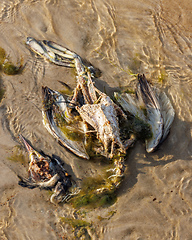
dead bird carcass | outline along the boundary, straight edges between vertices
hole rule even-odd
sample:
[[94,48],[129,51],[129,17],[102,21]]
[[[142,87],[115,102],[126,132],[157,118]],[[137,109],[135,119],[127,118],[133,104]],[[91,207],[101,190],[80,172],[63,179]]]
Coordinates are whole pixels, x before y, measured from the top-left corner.
[[64,168],[58,159],[49,156],[42,153],[41,154],[35,150],[33,148],[24,138],[24,137],[20,135],[20,139],[21,138],[28,152],[30,160],[28,172],[29,176],[28,178],[24,178],[20,176],[18,176],[20,179],[19,184],[24,187],[33,188],[39,187],[41,189],[46,189],[53,190],[54,192],[49,200],[54,204],[68,200],[71,196],[75,194],[75,183],[71,180],[71,176],[68,173]]
[[150,153],[156,150],[161,143],[165,140],[170,130],[173,120],[174,120],[175,112],[171,103],[171,102],[165,93],[150,85],[144,75],[138,75],[138,83],[137,85],[136,94],[122,93],[122,94],[115,92],[114,94],[115,98],[120,105],[124,111],[145,122],[149,124],[151,128],[152,133],[152,137],[146,140],[146,151]]
[[[66,48],[51,41],[44,40],[38,41],[32,38],[28,38],[27,41],[28,46],[39,55],[53,63],[62,66],[76,68],[77,77],[77,85],[71,98],[66,98],[59,93],[47,87],[43,87],[43,122],[48,131],[63,145],[79,156],[88,159],[90,154],[86,150],[89,137],[95,134],[97,139],[101,144],[99,150],[100,153],[110,159],[113,159],[114,166],[111,170],[112,174],[107,178],[106,185],[98,189],[98,192],[108,189],[113,189],[119,185],[124,174],[124,159],[127,149],[135,142],[136,138],[134,134],[130,134],[131,130],[127,135],[122,135],[124,124],[119,124],[128,120],[123,110],[130,113],[151,127],[152,135],[151,139],[146,139],[146,151],[153,152],[166,137],[168,133],[174,117],[174,110],[167,96],[151,86],[147,81],[144,76],[138,75],[139,83],[137,89],[137,96],[133,97],[128,94],[122,94],[115,93],[116,99],[122,108],[115,104],[110,97],[100,91],[94,86],[93,79],[96,72],[92,66],[86,66],[80,56],[74,52]],[[82,139],[77,138],[71,139],[68,134],[68,132],[76,132],[82,136]],[[143,113],[143,107],[147,110]],[[93,147],[94,151],[98,149]]]
[[72,114],[73,108],[69,106],[69,101],[66,100],[63,95],[58,92],[47,87],[42,87],[43,105],[42,113],[43,117],[43,123],[48,131],[59,143],[67,148],[75,154],[80,157],[87,159],[90,159],[86,151],[84,144],[83,144],[85,124],[81,121],[79,121],[79,118],[76,113]]
[[[31,49],[48,60],[58,65],[75,68],[77,75],[77,85],[70,100],[60,97],[59,102],[57,97],[59,93],[46,87],[43,87],[43,123],[48,130],[57,140],[78,156],[89,159],[89,155],[85,150],[88,136],[95,132],[97,138],[101,144],[100,145],[99,152],[108,158],[113,159],[114,157],[114,167],[112,176],[110,176],[113,180],[113,184],[118,185],[121,177],[123,176],[124,170],[124,158],[127,148],[132,145],[135,140],[134,138],[123,139],[120,133],[119,120],[126,121],[126,116],[121,109],[112,101],[110,97],[98,90],[94,85],[92,79],[95,72],[93,66],[86,66],[83,62],[80,56],[66,48],[59,45],[53,42],[44,40],[42,41],[38,41],[32,38],[28,38],[27,43]],[[62,131],[62,126],[67,126],[66,129],[72,131],[79,129],[79,132],[83,133],[84,137],[82,141],[78,143],[77,139],[70,139],[70,143],[66,132]],[[79,127],[74,127],[75,119],[79,116]],[[63,105],[63,109],[61,109],[61,102]],[[118,154],[119,158],[115,158]]]

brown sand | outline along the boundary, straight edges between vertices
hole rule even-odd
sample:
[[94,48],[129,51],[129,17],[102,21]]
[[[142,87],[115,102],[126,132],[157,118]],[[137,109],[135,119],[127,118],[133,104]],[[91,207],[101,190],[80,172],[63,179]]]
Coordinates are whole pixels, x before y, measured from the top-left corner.
[[[192,2],[188,0],[165,0],[159,1],[143,0],[135,1],[131,0],[109,1],[100,0],[96,1],[46,0],[0,0],[0,46],[4,48],[12,61],[16,64],[22,58],[26,65],[21,75],[9,76],[2,73],[1,80],[6,90],[4,98],[0,106],[0,223],[0,240],[10,240],[75,239],[69,225],[60,223],[60,217],[77,218],[92,222],[94,231],[89,229],[88,232],[92,239],[119,240],[140,239],[177,239],[188,240],[192,239],[192,230],[191,226],[192,216],[192,142],[192,99],[191,95],[192,87]],[[43,126],[41,112],[41,86],[46,85],[56,90],[64,90],[63,86],[57,81],[62,81],[68,84],[73,88],[75,84],[75,76],[72,70],[53,65],[31,54],[25,44],[25,40],[29,36],[39,39],[51,40],[63,45],[76,52],[102,71],[102,77],[95,83],[101,90],[105,89],[109,95],[120,86],[133,88],[136,83],[135,77],[129,74],[130,70],[134,73],[144,73],[153,84],[167,93],[171,100],[176,112],[176,116],[169,136],[156,153],[146,154],[144,145],[140,142],[129,152],[126,162],[125,180],[118,191],[118,201],[109,208],[90,210],[81,210],[77,214],[69,205],[55,206],[49,202],[49,192],[36,189],[31,190],[19,186],[17,174],[27,176],[27,159],[24,163],[8,160],[15,152],[20,151],[27,157],[25,149],[18,150],[16,146],[20,144],[17,134],[23,134],[33,145],[37,149],[41,149],[48,154],[54,154],[60,157],[65,163],[66,168],[74,179],[82,179],[87,176],[96,175],[99,168],[99,163],[91,163],[78,158],[68,151],[60,146],[56,142]]]

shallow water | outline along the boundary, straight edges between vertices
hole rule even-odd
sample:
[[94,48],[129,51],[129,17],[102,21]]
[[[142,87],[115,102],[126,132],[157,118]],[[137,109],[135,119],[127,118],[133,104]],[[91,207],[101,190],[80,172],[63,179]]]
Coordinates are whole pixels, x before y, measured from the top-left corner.
[[[191,223],[192,219],[192,161],[192,100],[191,96],[192,84],[192,2],[188,0],[168,0],[157,1],[145,0],[135,1],[129,0],[109,1],[99,0],[95,1],[45,0],[0,0],[0,46],[4,48],[12,61],[17,65],[21,59],[26,64],[22,74],[10,76],[1,73],[1,80],[5,88],[5,96],[0,105],[0,149],[0,239],[18,240],[63,239],[75,239],[69,224],[61,224],[60,217],[79,218],[91,222],[94,230],[89,230],[89,236],[93,239],[192,239]],[[146,154],[144,144],[139,142],[130,151],[127,157],[125,178],[118,192],[118,201],[110,207],[105,209],[85,210],[81,209],[78,213],[69,205],[55,206],[49,202],[49,192],[37,189],[25,189],[18,185],[18,175],[27,176],[27,157],[24,147],[20,150],[26,157],[26,163],[8,160],[20,144],[18,137],[20,133],[31,142],[36,149],[41,149],[48,154],[54,154],[60,157],[65,163],[65,167],[75,180],[98,174],[100,164],[80,159],[60,146],[56,142],[43,126],[41,112],[41,86],[46,85],[56,90],[64,90],[63,85],[58,81],[63,81],[73,88],[75,84],[75,78],[74,71],[53,65],[30,53],[25,44],[28,35],[37,39],[45,39],[54,41],[72,50],[101,70],[102,76],[96,82],[96,86],[110,95],[117,88],[134,88],[136,84],[136,78],[129,73],[143,73],[154,85],[167,93],[176,111],[176,116],[169,136],[156,153]]]

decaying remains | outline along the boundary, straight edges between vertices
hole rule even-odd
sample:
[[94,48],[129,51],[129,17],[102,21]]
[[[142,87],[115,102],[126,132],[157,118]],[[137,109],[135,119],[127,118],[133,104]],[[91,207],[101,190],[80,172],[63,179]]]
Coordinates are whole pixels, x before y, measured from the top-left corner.
[[140,119],[145,122],[146,122],[151,126],[152,134],[152,138],[146,140],[146,152],[152,152],[156,150],[160,143],[164,141],[168,134],[170,130],[171,125],[174,119],[175,112],[169,99],[165,93],[160,91],[156,88],[150,85],[146,79],[144,75],[138,75],[138,83],[136,91],[136,94],[130,94],[126,93],[120,94],[116,92],[114,95],[116,99],[123,109],[124,111],[129,113]]
[[[119,122],[120,118],[126,120],[126,116],[120,107],[115,104],[107,95],[99,91],[94,85],[92,79],[94,69],[92,66],[87,67],[83,62],[80,56],[70,50],[50,41],[37,41],[32,38],[28,38],[27,43],[30,47],[30,48],[41,56],[58,65],[69,67],[75,67],[77,74],[77,85],[72,96],[70,101],[63,100],[59,102],[64,104],[63,110],[58,106],[58,102],[55,96],[59,94],[57,92],[46,87],[43,87],[43,123],[50,133],[61,143],[77,155],[84,158],[89,158],[85,150],[86,148],[86,138],[91,132],[95,132],[97,138],[102,144],[98,151],[107,158],[112,158],[118,154],[124,157],[117,157],[122,164],[118,164],[116,159],[113,170],[114,174],[112,175],[115,182],[115,185],[118,178],[123,176],[124,168],[124,162],[123,160],[127,149],[134,143],[135,139],[133,136],[131,139],[121,139]],[[81,143],[70,139],[66,135],[58,126],[59,119],[62,119],[63,124],[61,125],[69,128],[74,129],[73,121],[78,114],[79,118],[79,123],[82,127],[80,131],[84,133],[84,138]]]
[[[32,146],[25,140],[23,136],[19,135],[22,140],[28,152],[30,160],[28,172],[29,176],[28,178],[24,178],[20,176],[18,176],[20,179],[19,184],[24,187],[33,188],[40,187],[38,188],[53,190],[54,192],[51,197],[50,200],[54,204],[68,200],[70,196],[74,195],[75,194],[74,189],[74,183],[71,179],[71,177],[61,164],[59,160],[58,159],[49,157],[49,156],[42,153],[41,154],[32,148]],[[73,189],[73,192],[70,190]]]
[[90,157],[90,149],[87,151],[90,145],[90,138],[92,141],[94,135],[99,143],[99,148],[93,141],[91,150],[113,160],[114,167],[108,171],[113,173],[106,179],[106,184],[97,190],[98,193],[107,190],[116,188],[119,184],[124,174],[125,165],[124,164],[124,159],[127,149],[132,146],[136,139],[135,134],[122,134],[124,124],[119,124],[128,122],[126,113],[130,114],[150,126],[152,133],[152,137],[146,140],[146,148],[147,152],[153,152],[166,137],[174,118],[174,110],[169,99],[166,95],[150,85],[147,81],[144,75],[138,75],[138,82],[136,95],[115,93],[115,98],[119,105],[118,105],[108,96],[104,93],[99,91],[94,85],[93,78],[96,72],[92,66],[86,66],[80,56],[66,48],[51,41],[44,40],[39,42],[33,38],[27,38],[27,44],[30,49],[47,60],[55,64],[66,67],[71,67],[76,69],[77,77],[77,84],[72,96],[67,98],[58,92],[47,87],[42,87],[43,103],[43,123],[47,129],[54,137],[60,143],[78,156],[87,159]]
[[70,112],[73,108],[68,107],[69,103],[60,93],[51,89],[47,87],[42,87],[43,103],[43,108],[42,112],[43,118],[43,123],[46,128],[57,141],[78,156],[86,159],[90,159],[86,151],[85,147],[83,143],[84,137],[83,133],[85,125],[83,121],[79,121],[79,118],[76,116],[71,114]]

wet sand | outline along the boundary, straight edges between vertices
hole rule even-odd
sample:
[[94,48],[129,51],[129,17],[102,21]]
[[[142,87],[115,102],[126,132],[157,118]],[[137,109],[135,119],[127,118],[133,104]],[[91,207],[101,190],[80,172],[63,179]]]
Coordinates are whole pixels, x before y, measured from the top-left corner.
[[[100,0],[96,1],[26,0],[0,0],[0,47],[4,48],[12,62],[19,65],[20,60],[25,66],[21,74],[9,76],[2,73],[0,77],[5,90],[5,94],[0,106],[0,240],[10,240],[75,239],[85,239],[77,236],[77,232],[73,232],[70,224],[61,223],[61,217],[82,219],[92,224],[84,235],[89,239],[121,240],[138,239],[192,239],[191,225],[192,215],[192,161],[192,100],[191,96],[192,86],[192,4],[190,0],[178,1],[152,1],[148,0],[138,1],[112,0],[108,1]],[[78,158],[57,143],[43,126],[41,112],[42,105],[41,90],[42,85],[59,91],[66,89],[59,81],[67,83],[70,87],[74,88],[76,83],[74,71],[51,64],[40,58],[30,53],[25,44],[28,35],[37,39],[45,39],[54,41],[72,50],[101,70],[102,76],[94,81],[97,87],[111,95],[115,89],[135,88],[136,80],[130,73],[145,74],[153,85],[166,92],[174,107],[176,114],[169,136],[156,152],[150,154],[146,153],[144,143],[138,142],[129,152],[126,159],[126,169],[124,181],[118,190],[118,198],[115,204],[107,208],[87,209],[81,209],[77,212],[69,205],[55,206],[49,202],[50,194],[45,190],[21,188],[18,184],[18,175],[27,176],[28,160],[27,153],[17,137],[21,133],[37,150],[41,150],[50,155],[55,154],[65,163],[65,167],[75,180],[81,180],[89,176],[96,176],[101,168],[100,163],[95,163]],[[21,153],[26,157],[24,162],[10,160],[14,155]]]

